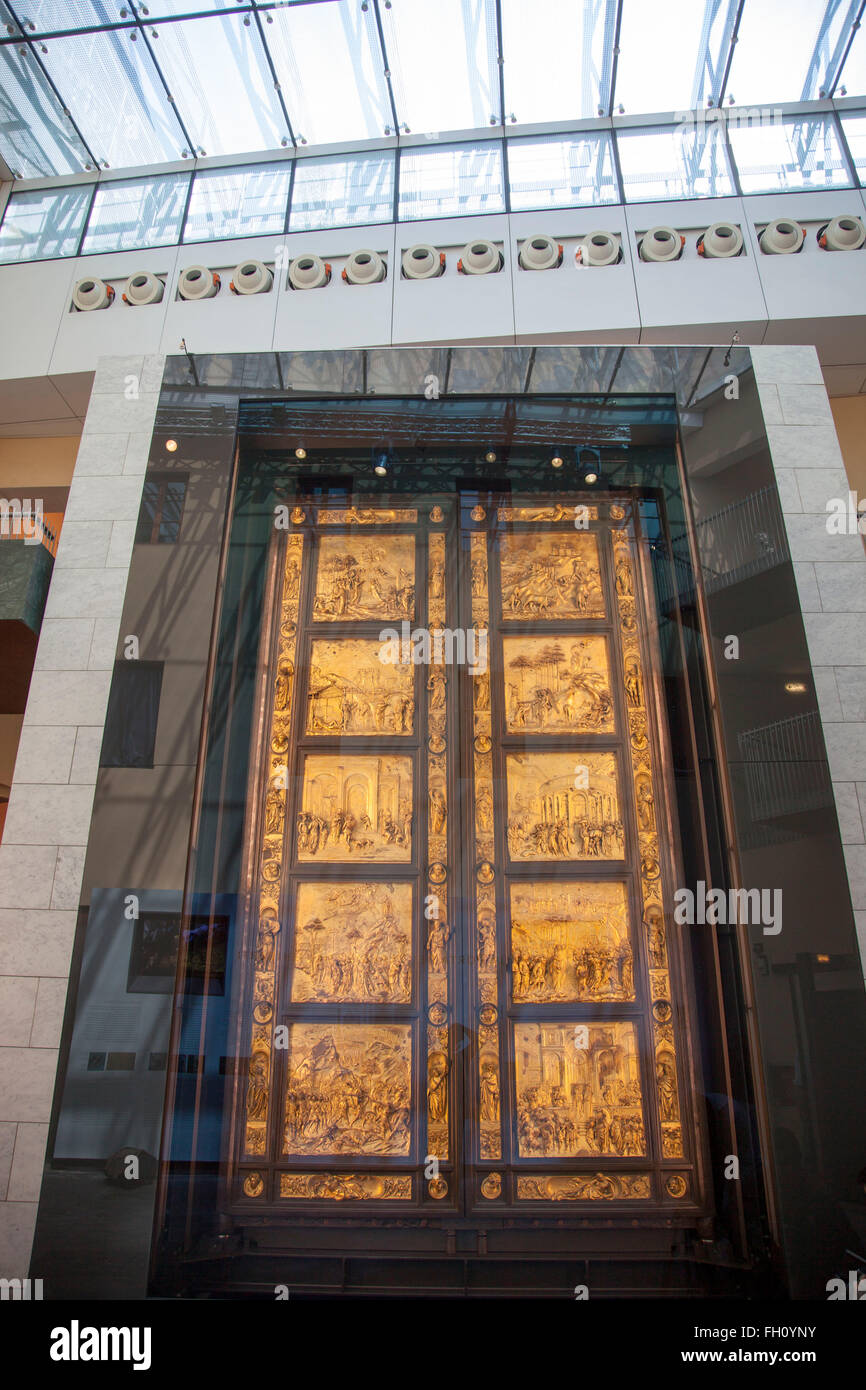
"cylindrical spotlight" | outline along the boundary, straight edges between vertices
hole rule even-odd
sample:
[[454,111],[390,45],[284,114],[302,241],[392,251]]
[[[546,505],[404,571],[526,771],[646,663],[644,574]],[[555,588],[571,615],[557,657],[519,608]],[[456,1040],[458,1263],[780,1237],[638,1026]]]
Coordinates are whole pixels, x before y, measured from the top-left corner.
[[584,483],[588,486],[593,486],[598,483],[601,475],[601,456],[597,449],[583,446],[576,449],[576,458],[578,471]]
[[384,477],[388,475],[391,464],[391,454],[390,449],[386,446],[378,446],[373,449],[372,454],[372,464],[374,473],[380,477]]

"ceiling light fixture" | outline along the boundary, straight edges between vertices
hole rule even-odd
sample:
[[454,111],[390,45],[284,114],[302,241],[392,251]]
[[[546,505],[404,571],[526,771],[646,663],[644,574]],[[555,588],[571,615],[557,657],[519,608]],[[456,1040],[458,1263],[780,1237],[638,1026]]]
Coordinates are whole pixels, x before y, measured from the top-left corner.
[[390,450],[385,446],[380,446],[373,449],[373,453],[372,460],[374,473],[380,477],[386,477],[389,471],[391,460]]
[[555,469],[559,469],[563,467],[564,459],[558,451],[552,457],[550,461],[551,467]]
[[485,453],[485,461],[489,464],[496,462],[497,455],[494,450],[490,449]]
[[295,450],[295,456],[298,460],[302,460],[306,458],[307,454],[306,449],[302,446],[298,446]]
[[165,450],[172,453],[178,450],[178,442],[174,439],[167,439],[165,442]]
[[576,451],[576,460],[580,474],[585,484],[589,486],[595,485],[599,480],[601,473],[601,457],[598,449],[590,447],[579,447]]

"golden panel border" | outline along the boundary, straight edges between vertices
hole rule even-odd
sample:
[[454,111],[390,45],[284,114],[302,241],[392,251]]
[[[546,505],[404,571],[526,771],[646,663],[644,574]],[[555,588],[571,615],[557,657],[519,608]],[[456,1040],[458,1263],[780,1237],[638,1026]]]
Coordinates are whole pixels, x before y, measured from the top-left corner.
[[517,1197],[522,1200],[553,1201],[575,1201],[596,1203],[600,1201],[631,1201],[648,1200],[652,1198],[652,1176],[650,1172],[628,1174],[597,1172],[586,1174],[518,1175],[516,1185]]
[[250,1024],[250,1056],[246,1096],[243,1156],[258,1158],[265,1156],[271,1101],[277,960],[280,929],[279,908],[284,869],[285,829],[289,780],[287,758],[292,715],[301,570],[304,550],[304,535],[297,533],[287,536],[281,599],[275,675],[273,680],[268,733],[268,789],[265,802],[263,832],[258,864],[257,923]]
[[[431,663],[427,680],[427,846],[428,882],[423,914],[427,971],[426,1048],[426,1157],[446,1162],[449,1156],[450,1096],[453,1082],[449,1040],[449,966],[452,953],[447,886],[448,846],[447,706],[448,696],[447,666]],[[432,635],[444,628],[446,617],[446,538],[442,532],[429,534],[427,560],[428,627]]]
[[280,1172],[279,1177],[279,1197],[284,1200],[319,1201],[410,1201],[412,1197],[412,1177],[407,1175],[308,1173],[294,1173]]
[[647,936],[647,955],[650,962],[650,1013],[654,1078],[658,1106],[660,1150],[664,1159],[684,1157],[681,1103],[677,1073],[677,1054],[666,941],[657,815],[659,781],[650,746],[645,671],[640,647],[634,564],[630,535],[625,525],[611,531],[615,594],[619,619],[623,685],[629,722],[629,745],[632,769],[631,788],[638,835],[642,920]]

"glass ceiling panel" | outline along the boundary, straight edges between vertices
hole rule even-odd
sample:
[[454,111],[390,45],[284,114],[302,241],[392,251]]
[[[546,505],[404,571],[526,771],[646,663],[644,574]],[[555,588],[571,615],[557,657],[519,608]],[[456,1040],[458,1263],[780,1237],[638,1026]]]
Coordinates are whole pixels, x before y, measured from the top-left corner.
[[[387,60],[391,71],[398,121],[416,134],[435,133],[488,126],[493,115],[500,120],[495,0],[438,0],[434,8],[415,0],[393,0],[390,9],[380,8]],[[524,9],[525,27],[532,27]]]
[[615,106],[622,104],[629,115],[688,109],[704,105],[706,97],[711,94],[718,98],[737,7],[737,0],[693,0],[677,6],[673,22],[661,23],[658,8],[645,0],[624,0],[614,100]]
[[[50,40],[40,57],[64,101],[68,104],[83,135],[98,160],[107,162],[110,167],[145,165],[177,159],[186,143],[143,41],[131,42],[131,30],[85,34]],[[92,80],[82,80],[89,73]]]
[[729,137],[744,193],[851,187],[851,182],[832,117],[794,117],[779,123],[740,125],[730,128]]
[[866,184],[866,115],[843,116],[842,122],[845,135],[855,166],[862,184]]
[[264,32],[296,138],[312,145],[380,137],[388,129],[393,134],[393,119],[372,5],[364,12],[356,0],[332,0],[328,2],[280,8],[265,16],[274,22],[266,25]]
[[146,17],[148,24],[166,16],[181,16],[190,14],[214,11],[236,10],[239,3],[245,3],[249,8],[250,0],[142,0],[135,0],[135,8],[139,14]]
[[726,196],[735,193],[729,170],[723,140],[715,123],[700,122],[693,125],[643,130],[621,130],[616,134],[625,196],[627,202]]
[[30,50],[23,46],[10,45],[0,48],[0,153],[17,179],[80,173],[90,161],[90,156],[75,131],[71,121],[63,115],[61,106]]
[[[12,0],[13,9],[24,28],[29,30],[32,24],[36,32],[43,33],[59,30],[78,29],[123,21],[119,10],[124,9],[123,0]],[[129,5],[125,17],[129,18]]]
[[580,206],[618,202],[618,194],[613,163],[612,137],[609,132],[513,139],[508,141],[508,163],[512,210],[523,210]]
[[148,179],[124,180],[103,184],[97,189],[82,249],[83,254],[120,250],[129,250],[176,244],[179,239],[188,186],[191,174],[172,174]]
[[[520,123],[567,120],[597,116],[599,107],[608,110],[616,9],[616,0],[548,0],[542,9],[532,11],[523,0],[501,0],[506,119],[513,114]],[[655,12],[652,0],[642,0]],[[669,32],[667,24],[660,26],[662,34]]]
[[289,231],[322,229],[331,227],[391,222],[393,217],[395,154],[392,150],[323,160],[302,158],[296,162]]
[[406,220],[437,218],[504,211],[502,157],[499,143],[474,146],[461,146],[403,151],[400,158],[399,199],[399,219]]
[[840,95],[839,87],[844,86],[849,97],[866,96],[866,23],[861,23],[860,29],[857,31],[841,72],[839,85],[836,89],[836,95]]
[[70,256],[75,255],[92,193],[92,185],[80,185],[61,190],[28,191],[12,195],[7,205],[0,230],[0,262],[7,263]]
[[832,58],[841,34],[847,33],[857,5],[849,0],[787,0],[783,5],[777,0],[746,0],[726,91],[738,105],[815,99],[831,79],[834,65]]
[[276,149],[289,134],[255,24],[245,25],[240,13],[158,25],[152,49],[177,105],[178,113],[199,153],[210,155],[236,154]]
[[183,239],[185,243],[235,237],[281,234],[284,230],[292,165],[286,163],[251,166],[244,169],[202,171],[195,176]]

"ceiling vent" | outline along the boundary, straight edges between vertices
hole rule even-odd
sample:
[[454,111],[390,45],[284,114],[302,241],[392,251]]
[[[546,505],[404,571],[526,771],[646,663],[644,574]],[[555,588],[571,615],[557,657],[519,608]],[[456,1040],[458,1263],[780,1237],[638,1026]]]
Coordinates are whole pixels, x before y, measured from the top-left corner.
[[405,250],[402,257],[402,274],[404,278],[418,280],[440,277],[444,273],[446,264],[446,255],[429,244],[417,244]]
[[362,249],[352,253],[348,258],[341,277],[345,282],[351,285],[367,285],[383,281],[387,274],[387,265],[384,259],[376,251],[368,249]]
[[617,237],[607,231],[599,230],[591,233],[583,238],[577,250],[575,260],[581,265],[589,267],[602,267],[616,264],[623,259],[623,252]]
[[162,300],[164,291],[164,284],[162,280],[151,272],[143,271],[130,275],[121,296],[123,301],[127,304],[134,307],[155,304]]
[[192,265],[182,270],[178,283],[178,292],[181,298],[190,301],[201,300],[214,297],[219,291],[221,283],[220,276],[215,272],[202,265]]
[[93,277],[88,277],[77,282],[74,287],[72,297],[73,304],[75,309],[82,312],[88,312],[108,308],[113,302],[115,295],[115,290],[111,285],[100,279]]
[[768,255],[782,255],[801,252],[807,230],[798,222],[792,219],[780,218],[769,223],[759,235],[758,240],[762,253]]
[[686,239],[671,226],[659,225],[649,229],[638,242],[638,251],[641,261],[653,263],[675,261],[681,257]]
[[291,262],[288,275],[290,287],[295,290],[309,290],[326,286],[331,280],[331,266],[317,255],[309,254],[304,254],[297,257]]
[[717,222],[709,227],[697,240],[697,250],[699,255],[706,258],[731,258],[741,255],[743,248],[743,238],[740,229],[733,224],[726,222]]
[[818,243],[821,248],[828,251],[850,251],[862,248],[866,239],[866,226],[860,217],[848,215],[842,215],[834,218],[818,230],[817,237]]
[[230,282],[230,290],[237,295],[252,295],[270,292],[273,282],[273,273],[262,261],[252,259],[240,263],[236,268]]
[[457,269],[459,273],[473,275],[485,275],[499,272],[502,268],[504,259],[497,247],[490,240],[475,240],[470,242],[465,246],[461,256],[457,263]]
[[525,270],[540,271],[557,268],[562,264],[563,254],[563,247],[552,238],[542,233],[528,238],[522,243],[518,258],[520,266]]

